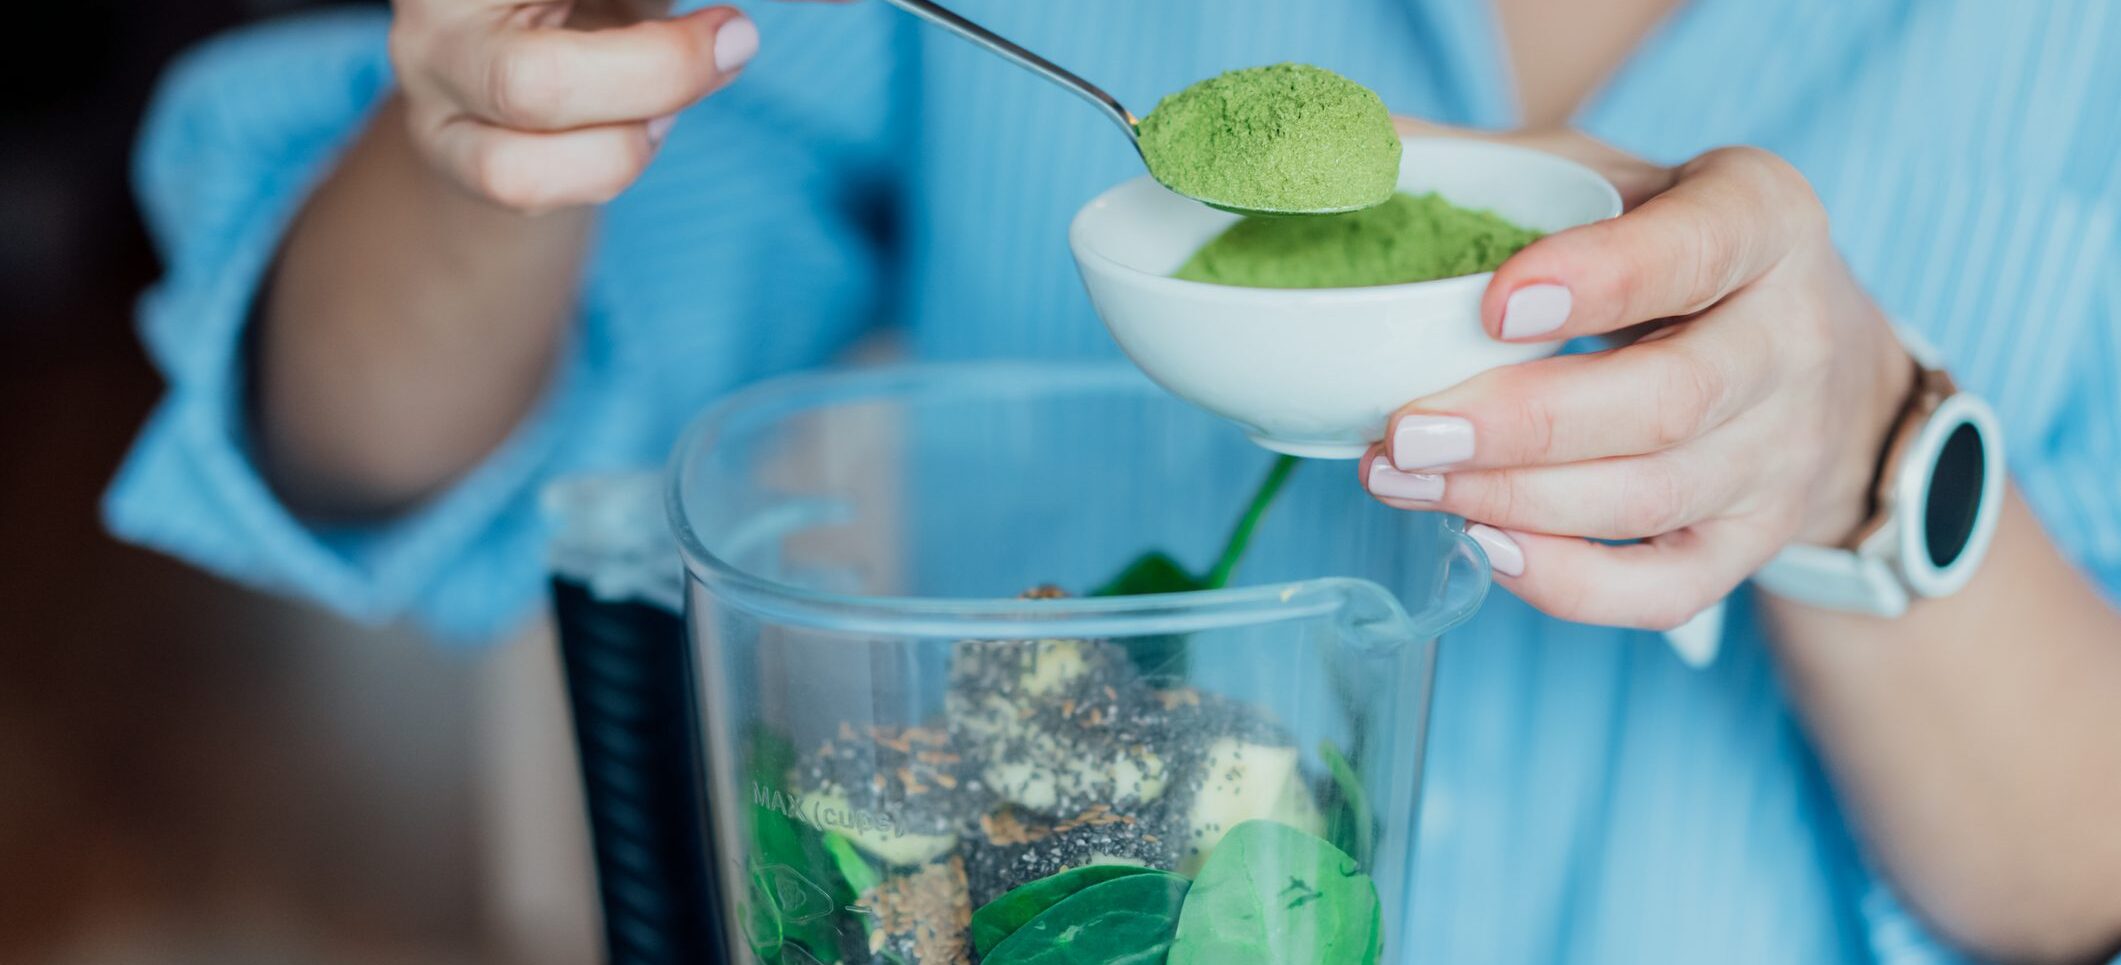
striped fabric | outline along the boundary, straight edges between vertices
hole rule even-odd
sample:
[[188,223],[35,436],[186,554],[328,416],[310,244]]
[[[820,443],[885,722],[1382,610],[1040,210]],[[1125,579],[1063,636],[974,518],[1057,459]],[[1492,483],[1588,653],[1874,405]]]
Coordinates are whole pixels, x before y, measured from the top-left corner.
[[[352,11],[269,25],[212,43],[171,72],[142,138],[137,185],[170,271],[142,303],[142,332],[171,389],[110,492],[106,513],[114,531],[263,587],[307,596],[368,620],[411,613],[453,638],[478,639],[523,616],[542,586],[534,488],[559,473],[655,463],[689,413],[742,382],[823,362],[871,326],[901,326],[925,357],[1103,357],[1115,351],[1093,318],[1064,251],[1064,223],[1081,202],[1139,165],[1107,122],[1031,77],[873,4],[753,4],[766,46],[737,87],[684,115],[648,176],[607,210],[571,359],[533,420],[458,487],[411,517],[371,531],[317,531],[275,504],[246,456],[238,347],[250,300],[289,215],[389,82],[381,14]],[[2121,12],[2108,0],[1696,0],[1667,22],[1582,112],[1578,123],[1623,147],[1670,162],[1722,143],[1756,143],[1793,159],[1825,197],[1846,255],[1883,305],[1941,346],[1962,382],[1994,399],[2011,434],[2013,474],[2057,539],[2110,593],[2121,592],[2121,190]],[[1406,962],[1945,962],[1957,960],[1867,866],[1777,688],[1749,599],[1737,599],[1721,662],[1691,674],[1650,636],[1562,624],[1498,598],[1443,653]],[[1106,85],[1134,109],[1212,71],[1285,59],[1327,64],[1379,90],[1396,111],[1467,124],[1509,125],[1513,103],[1492,16],[1481,0],[1069,0],[1066,4],[964,0],[969,13]]]

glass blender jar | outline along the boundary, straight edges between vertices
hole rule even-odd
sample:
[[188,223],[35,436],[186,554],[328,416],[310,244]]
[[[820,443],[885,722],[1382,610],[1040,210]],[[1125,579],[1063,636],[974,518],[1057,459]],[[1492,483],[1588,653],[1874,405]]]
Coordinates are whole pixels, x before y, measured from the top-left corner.
[[1150,596],[1083,596],[1147,550],[1164,549],[1186,566],[1204,569],[1272,459],[1229,425],[1169,396],[1127,365],[975,364],[881,369],[784,379],[734,395],[697,421],[676,451],[666,497],[686,568],[684,594],[714,876],[730,960],[774,962],[1370,962],[1404,947],[1429,694],[1438,636],[1473,614],[1489,585],[1486,560],[1449,516],[1393,512],[1369,501],[1341,463],[1302,463],[1260,525],[1232,588]]

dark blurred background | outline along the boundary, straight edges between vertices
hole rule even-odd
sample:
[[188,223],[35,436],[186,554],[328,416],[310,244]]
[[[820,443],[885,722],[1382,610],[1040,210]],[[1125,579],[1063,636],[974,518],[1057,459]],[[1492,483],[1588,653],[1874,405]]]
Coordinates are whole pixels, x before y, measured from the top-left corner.
[[[132,207],[126,179],[130,143],[157,74],[176,52],[214,32],[302,5],[288,0],[71,0],[20,8],[9,18],[15,52],[0,61],[0,465],[0,532],[8,545],[0,566],[0,963],[126,963],[582,961],[579,882],[565,800],[555,820],[522,817],[501,801],[571,794],[537,638],[477,654],[443,651],[407,632],[356,629],[307,608],[261,598],[109,539],[98,526],[95,501],[160,388],[131,334],[132,301],[159,271]],[[523,919],[549,921],[567,937],[508,934]]]

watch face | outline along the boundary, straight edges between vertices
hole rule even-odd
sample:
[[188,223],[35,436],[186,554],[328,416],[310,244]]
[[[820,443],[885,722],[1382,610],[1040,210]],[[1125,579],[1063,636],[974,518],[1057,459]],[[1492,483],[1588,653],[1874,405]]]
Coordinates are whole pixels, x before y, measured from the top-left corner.
[[1980,432],[1973,424],[1961,422],[1951,431],[1937,458],[1924,514],[1925,544],[1930,564],[1939,569],[1950,567],[1965,550],[1980,518],[1988,455]]
[[1955,592],[1972,578],[1993,539],[2006,485],[2001,430],[1991,409],[1975,395],[1957,392],[1940,402],[1908,445],[1906,464],[1901,468],[1895,496],[1906,515],[1899,520],[1895,568],[1907,588],[1918,596],[1935,597]]

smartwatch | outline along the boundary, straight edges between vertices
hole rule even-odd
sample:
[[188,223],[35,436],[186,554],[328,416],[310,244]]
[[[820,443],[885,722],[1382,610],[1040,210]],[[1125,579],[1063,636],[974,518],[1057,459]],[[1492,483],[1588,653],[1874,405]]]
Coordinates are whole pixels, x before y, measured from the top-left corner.
[[1935,350],[1903,328],[1898,335],[1915,362],[1916,374],[1910,397],[1887,440],[1873,488],[1871,515],[1844,544],[1835,546],[1791,544],[1752,577],[1757,586],[1778,596],[1819,607],[1884,617],[1899,617],[1916,599],[1946,596],[1964,586],[1986,556],[1997,526],[2005,483],[2002,433],[1992,409],[1980,397],[1961,391],[1939,365]]

